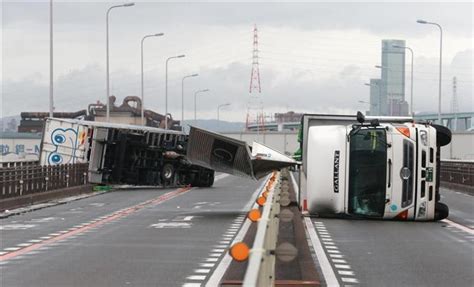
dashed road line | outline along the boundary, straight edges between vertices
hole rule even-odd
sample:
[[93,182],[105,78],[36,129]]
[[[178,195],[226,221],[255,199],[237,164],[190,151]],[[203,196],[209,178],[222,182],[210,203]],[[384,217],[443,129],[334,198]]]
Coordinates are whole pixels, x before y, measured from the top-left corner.
[[[333,241],[330,234],[325,226],[323,222],[314,222],[314,228],[313,230],[316,235],[320,237],[325,250],[325,254],[329,255],[330,260],[333,267],[334,267],[333,272],[337,270],[337,278],[341,281],[343,285],[347,286],[346,283],[356,284],[360,283],[351,267],[345,259],[342,259],[344,256]],[[327,282],[328,286],[332,284]],[[312,221],[308,220],[310,223]],[[314,229],[316,229],[317,233],[316,232]]]

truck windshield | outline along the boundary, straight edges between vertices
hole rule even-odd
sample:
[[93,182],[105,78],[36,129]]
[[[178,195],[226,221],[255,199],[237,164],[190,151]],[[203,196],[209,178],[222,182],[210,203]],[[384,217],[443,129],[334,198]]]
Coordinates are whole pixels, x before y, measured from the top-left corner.
[[387,146],[386,141],[386,133],[384,129],[361,129],[359,132],[351,136],[350,141],[349,183],[349,213],[357,215],[372,217],[382,217],[384,212],[385,203],[386,185]]

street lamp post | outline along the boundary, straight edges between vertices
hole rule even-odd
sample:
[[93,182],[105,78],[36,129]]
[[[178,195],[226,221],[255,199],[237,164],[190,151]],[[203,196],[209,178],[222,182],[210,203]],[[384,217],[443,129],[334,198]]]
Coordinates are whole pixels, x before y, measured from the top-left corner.
[[191,74],[193,75],[188,75],[183,77],[182,80],[182,110],[181,121],[181,125],[183,128],[184,120],[184,80],[187,78],[196,77],[199,75],[197,74]]
[[[366,101],[359,100],[358,102],[361,103],[366,104],[370,106],[376,106],[376,105]],[[370,84],[367,85],[372,86]]]
[[53,0],[50,0],[50,77],[49,98],[49,117],[53,117],[54,108],[53,87]]
[[222,107],[229,106],[232,104],[228,103],[224,103],[226,104],[222,104],[218,105],[217,110],[217,116],[218,124],[220,119],[219,114],[220,116],[219,112]]
[[197,94],[205,92],[208,92],[209,90],[210,89],[205,89],[203,90],[199,90],[194,93],[194,124],[196,124],[197,119],[196,114],[197,116],[196,107],[196,102],[197,102],[196,100]]
[[394,48],[400,48],[409,50],[411,53],[411,86],[410,91],[411,89],[410,109],[410,113],[412,117],[414,117],[413,108],[413,77],[414,57],[414,53],[412,49],[410,47],[404,46],[393,45]]
[[145,125],[144,118],[144,50],[143,48],[144,40],[150,37],[157,37],[165,35],[163,33],[159,33],[157,34],[152,34],[144,36],[141,41],[141,121],[142,125]]
[[424,20],[417,20],[417,23],[424,24],[434,25],[438,27],[440,31],[440,48],[439,67],[439,90],[438,109],[438,121],[442,126],[441,111],[441,102],[442,74],[442,53],[443,31],[441,25],[438,24],[433,22],[429,22]]
[[[166,69],[165,74],[165,114],[166,116],[168,113],[168,62],[172,59],[183,58],[186,56],[184,55],[177,55],[179,56],[174,56],[167,58],[165,68]],[[166,117],[165,118],[165,129],[168,129],[168,121]]]
[[133,3],[124,3],[126,4],[112,6],[107,10],[106,17],[106,102],[105,100],[106,106],[106,121],[109,122],[110,110],[109,104],[110,88],[109,64],[109,14],[112,9],[122,7],[130,7],[136,5]]

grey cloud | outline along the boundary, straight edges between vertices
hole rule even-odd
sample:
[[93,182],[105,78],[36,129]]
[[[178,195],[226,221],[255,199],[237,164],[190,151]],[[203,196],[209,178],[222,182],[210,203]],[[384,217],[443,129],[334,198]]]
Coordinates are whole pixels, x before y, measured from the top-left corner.
[[[321,30],[332,29],[360,29],[370,31],[376,34],[389,33],[402,33],[408,36],[428,34],[427,28],[414,23],[417,19],[422,18],[441,23],[446,31],[454,35],[472,36],[473,3],[373,3],[230,3],[142,3],[138,2],[135,7],[117,9],[111,16],[111,21],[124,23],[123,29],[151,24],[169,31],[176,25],[190,25],[197,24],[215,26],[250,25],[255,23],[277,27],[293,27],[299,29]],[[106,3],[76,2],[55,4],[55,23],[59,25],[64,24],[99,27],[102,29],[106,9],[116,3],[122,3],[122,1],[115,1]],[[49,21],[47,3],[16,3],[8,2],[3,5],[4,14],[3,24],[7,26],[23,21],[34,21],[45,23]]]

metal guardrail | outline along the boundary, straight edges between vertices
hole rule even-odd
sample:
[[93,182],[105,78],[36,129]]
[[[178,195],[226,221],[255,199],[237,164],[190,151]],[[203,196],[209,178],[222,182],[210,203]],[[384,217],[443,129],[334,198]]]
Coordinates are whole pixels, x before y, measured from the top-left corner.
[[456,161],[442,160],[441,165],[440,178],[441,184],[446,183],[460,185],[469,187],[474,188],[474,161]]
[[47,191],[51,190],[82,185],[88,183],[88,163],[81,163],[79,164],[68,164],[52,166],[41,166],[37,164],[30,164],[6,167],[0,167],[0,199],[8,198]]
[[275,252],[277,240],[279,221],[278,215],[280,211],[280,205],[279,201],[280,195],[280,172],[275,172],[273,176],[273,182],[270,178],[269,184],[271,185],[263,209],[262,215],[258,222],[257,230],[255,240],[249,256],[248,267],[243,282],[243,286],[247,287],[260,286],[273,286],[275,278]]

